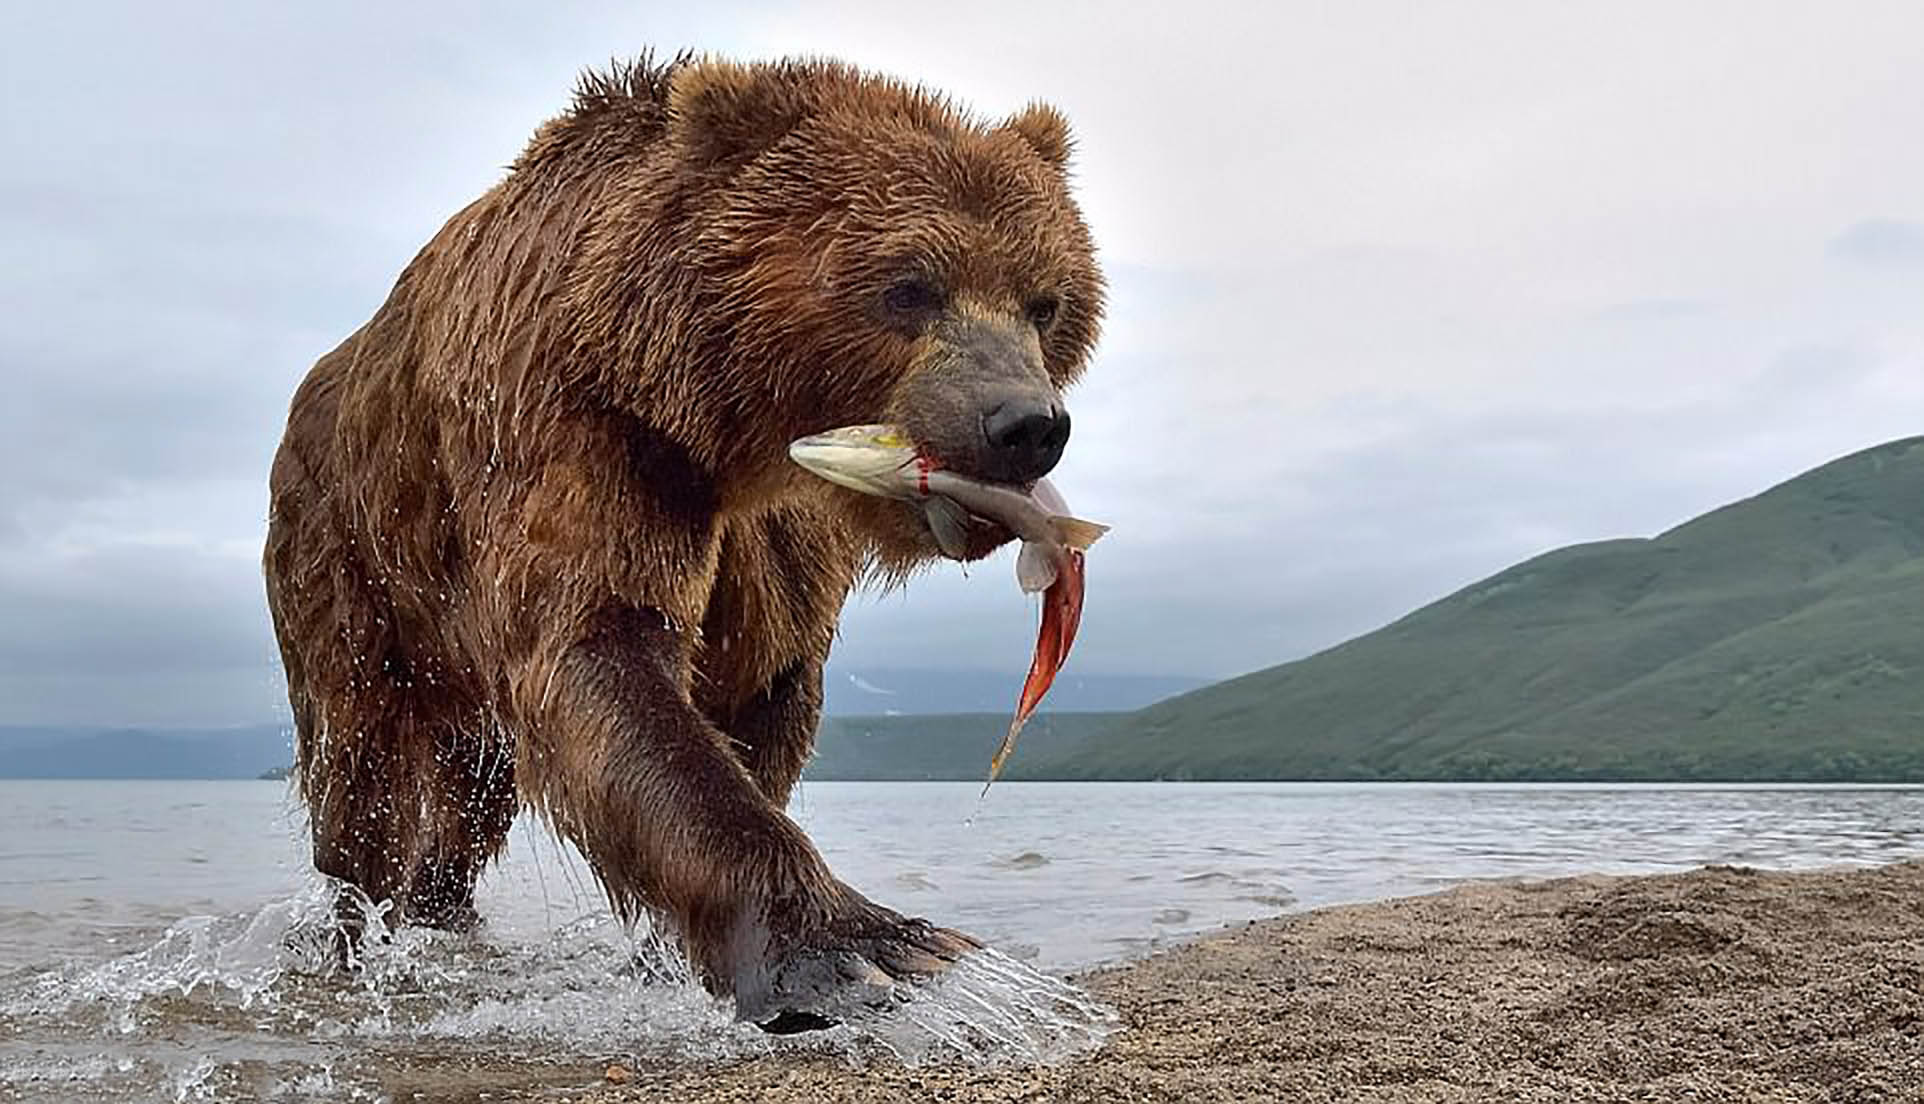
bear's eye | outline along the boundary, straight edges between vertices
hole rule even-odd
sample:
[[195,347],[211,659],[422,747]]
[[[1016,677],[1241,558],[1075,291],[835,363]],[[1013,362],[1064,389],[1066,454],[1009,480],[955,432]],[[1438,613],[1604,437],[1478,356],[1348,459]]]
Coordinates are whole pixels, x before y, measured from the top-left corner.
[[1038,330],[1046,330],[1058,316],[1061,302],[1054,296],[1040,296],[1030,301],[1025,308],[1025,314],[1032,325]]
[[908,317],[926,315],[939,309],[942,304],[942,294],[931,282],[921,278],[908,278],[899,281],[889,287],[883,295],[883,305],[892,314]]

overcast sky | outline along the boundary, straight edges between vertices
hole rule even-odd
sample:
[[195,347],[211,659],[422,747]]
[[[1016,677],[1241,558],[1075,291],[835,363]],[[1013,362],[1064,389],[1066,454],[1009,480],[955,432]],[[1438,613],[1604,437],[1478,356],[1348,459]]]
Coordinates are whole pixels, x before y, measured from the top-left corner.
[[[292,390],[311,362],[369,317],[415,249],[500,174],[536,125],[563,105],[577,69],[651,45],[758,57],[823,52],[942,87],[989,115],[1046,97],[1077,127],[1081,194],[1114,287],[1106,340],[1072,404],[1077,434],[1056,481],[1080,513],[1116,527],[1092,555],[1088,609],[1072,670],[1224,675],[1268,666],[1338,642],[1524,557],[1567,542],[1648,534],[1857,448],[1924,429],[1924,4],[1277,4],[946,5],[533,5],[168,3],[12,5],[0,58],[0,361],[12,398],[0,402],[0,723],[234,724],[285,715],[258,569],[267,467]],[[1025,669],[1035,623],[1005,557],[850,606],[837,658],[850,665]]]

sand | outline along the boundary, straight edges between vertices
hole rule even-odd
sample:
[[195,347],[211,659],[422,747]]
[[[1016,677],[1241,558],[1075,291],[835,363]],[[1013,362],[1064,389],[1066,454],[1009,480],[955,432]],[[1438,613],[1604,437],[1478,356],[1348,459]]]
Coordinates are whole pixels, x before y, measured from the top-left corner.
[[1141,962],[1084,975],[1077,982],[1119,1008],[1127,1029],[1099,1050],[1062,1067],[1042,1069],[850,1068],[832,1059],[771,1058],[726,1067],[637,1068],[628,1084],[575,1086],[523,1087],[528,1094],[597,1102],[1082,1101],[1924,1101],[1924,862],[1875,868],[1791,874],[1716,866],[1678,875],[1473,885],[1430,896],[1306,912],[1208,938]]

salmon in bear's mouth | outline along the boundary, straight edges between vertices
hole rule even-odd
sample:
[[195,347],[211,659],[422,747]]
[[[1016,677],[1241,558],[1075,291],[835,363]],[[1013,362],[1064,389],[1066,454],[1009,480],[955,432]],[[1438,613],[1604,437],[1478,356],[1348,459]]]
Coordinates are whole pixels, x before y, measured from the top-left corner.
[[1003,526],[1023,542],[1016,562],[1018,583],[1025,592],[1043,594],[1041,623],[1034,656],[1009,730],[991,762],[984,794],[999,774],[1021,730],[1044,697],[1067,658],[1079,627],[1085,586],[1084,553],[1108,528],[1070,515],[1066,502],[1045,477],[1028,487],[977,480],[942,467],[895,426],[853,426],[800,438],[789,446],[792,460],[817,476],[860,493],[918,503],[932,535],[945,554],[959,558],[968,547],[968,529],[973,518]]

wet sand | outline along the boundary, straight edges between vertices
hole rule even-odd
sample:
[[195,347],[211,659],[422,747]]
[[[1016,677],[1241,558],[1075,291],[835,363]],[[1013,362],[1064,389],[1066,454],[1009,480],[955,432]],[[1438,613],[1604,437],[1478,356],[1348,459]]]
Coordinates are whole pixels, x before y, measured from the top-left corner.
[[833,1059],[770,1058],[727,1067],[636,1068],[633,1082],[583,1090],[583,1075],[545,1071],[546,1086],[495,1082],[486,1098],[441,1078],[432,1085],[394,1085],[396,1099],[563,1098],[610,1104],[635,1101],[1924,1101],[1924,862],[1793,875],[1714,866],[1685,874],[1477,885],[1423,897],[1320,910],[1249,925],[1139,962],[1076,980],[1120,1010],[1126,1030],[1098,1051],[1057,1069],[853,1068]]

